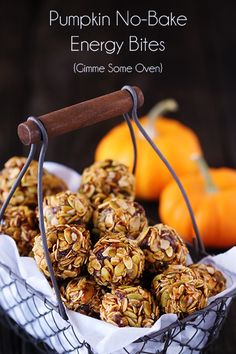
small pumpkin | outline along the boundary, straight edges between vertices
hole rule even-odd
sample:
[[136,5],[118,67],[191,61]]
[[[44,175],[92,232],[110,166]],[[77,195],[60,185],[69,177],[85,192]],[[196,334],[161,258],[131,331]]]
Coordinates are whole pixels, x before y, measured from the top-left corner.
[[[236,220],[235,216],[236,206],[236,170],[228,168],[213,168],[209,169],[205,161],[202,157],[197,157],[195,163],[199,169],[199,173],[195,175],[182,176],[181,181],[186,191],[193,209],[199,231],[205,245],[206,246],[215,248],[228,247],[236,245]],[[175,182],[171,182],[163,191],[160,198],[159,213],[162,222],[171,225],[187,241],[191,242],[194,234],[189,214],[181,193]]]
[[[139,120],[143,126],[167,159],[179,176],[185,174],[197,171],[196,165],[191,158],[192,154],[201,154],[200,144],[196,135],[192,130],[174,119],[165,118],[161,115],[168,111],[174,111],[178,108],[176,101],[169,99],[158,103],[146,116]],[[133,125],[137,141],[137,150],[138,152],[136,174],[136,197],[141,199],[152,200],[156,200],[165,186],[171,181],[172,177],[162,162],[138,130],[133,122]],[[117,160],[127,165],[131,170],[133,163],[133,150],[128,128],[126,123],[121,123],[115,127],[105,135],[98,145],[96,150],[95,157],[96,161],[108,159],[106,158]]]

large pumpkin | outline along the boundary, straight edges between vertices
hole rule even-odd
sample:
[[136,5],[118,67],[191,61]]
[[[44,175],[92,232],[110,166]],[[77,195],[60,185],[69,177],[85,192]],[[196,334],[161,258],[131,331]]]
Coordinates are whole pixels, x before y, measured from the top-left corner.
[[[173,100],[165,100],[154,107],[147,116],[140,119],[142,124],[179,176],[189,173],[195,172],[197,168],[191,157],[194,154],[201,154],[201,150],[199,142],[196,136],[192,130],[174,119],[165,118],[160,115],[167,111],[176,110],[178,104]],[[137,161],[136,178],[136,196],[141,199],[154,200],[158,197],[163,189],[171,180],[169,172],[133,123],[137,142],[138,157]],[[117,160],[132,168],[133,160],[133,150],[128,128],[125,122],[117,126],[105,135],[98,145],[95,156],[96,161],[108,158]]]
[[[199,165],[201,173],[197,175],[182,176],[181,181],[186,191],[193,209],[199,231],[205,245],[212,248],[229,247],[236,244],[236,170],[225,168],[211,168],[210,171],[202,158],[199,158],[194,162]],[[171,182],[163,191],[160,198],[159,213],[161,220],[175,228],[180,235],[187,241],[191,242],[194,234],[188,211],[181,194],[175,182]]]

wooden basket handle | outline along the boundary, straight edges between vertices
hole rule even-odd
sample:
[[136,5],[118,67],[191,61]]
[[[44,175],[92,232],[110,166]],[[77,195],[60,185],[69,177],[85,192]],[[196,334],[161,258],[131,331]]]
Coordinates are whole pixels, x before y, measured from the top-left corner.
[[[120,90],[102,96],[55,111],[46,114],[38,117],[46,129],[49,138],[55,137],[77,129],[81,128],[121,115],[130,111],[133,106],[133,101],[129,92],[125,90]],[[36,124],[31,121],[26,121],[18,125],[18,135],[21,141],[25,145],[27,145],[39,142],[41,138],[40,132]],[[144,99],[143,93],[138,87],[134,87],[137,94],[139,107],[143,105]]]

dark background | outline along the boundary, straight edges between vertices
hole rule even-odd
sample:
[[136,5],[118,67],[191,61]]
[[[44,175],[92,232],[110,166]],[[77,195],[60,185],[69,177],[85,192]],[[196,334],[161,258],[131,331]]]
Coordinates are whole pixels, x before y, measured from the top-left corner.
[[[174,116],[193,128],[200,138],[208,163],[213,166],[225,165],[236,168],[235,109],[236,94],[235,85],[235,50],[236,46],[235,25],[235,1],[198,1],[190,0],[168,1],[146,1],[140,5],[133,3],[112,5],[111,1],[100,0],[98,10],[102,13],[112,15],[116,10],[129,9],[141,15],[148,9],[160,9],[160,13],[167,14],[171,11],[177,14],[185,14],[188,18],[187,26],[180,28],[148,28],[144,26],[134,29],[123,26],[106,28],[91,28],[80,33],[76,28],[49,27],[49,9],[56,9],[62,14],[85,14],[97,9],[98,3],[86,1],[49,1],[36,0],[16,2],[13,6],[12,1],[1,1],[0,62],[0,103],[1,107],[0,128],[1,166],[6,159],[14,154],[22,154],[24,150],[18,140],[15,126],[30,115],[38,115],[119,89],[125,84],[135,84],[141,87],[145,96],[145,104],[140,113],[148,111],[154,103],[164,98],[173,97],[179,102],[180,110]],[[111,121],[64,136],[51,141],[47,157],[66,164],[79,170],[92,161],[96,144],[103,135],[117,120]],[[125,39],[131,34],[150,39],[165,40],[167,47],[166,52],[158,53],[123,52],[118,56],[99,53],[70,53],[70,34],[81,34],[81,39],[92,40]],[[148,65],[163,62],[164,70],[162,74],[73,74],[72,67],[74,61],[100,65],[112,62],[119,65],[135,64],[140,61]]]
[[[212,166],[223,166],[236,167],[236,143],[235,134],[236,130],[235,109],[236,96],[235,79],[235,61],[236,41],[235,18],[236,6],[234,1],[209,1],[198,0],[127,2],[125,4],[102,0],[98,2],[80,1],[52,1],[35,0],[18,2],[0,1],[0,150],[0,166],[11,156],[26,154],[27,150],[20,143],[16,134],[16,126],[30,115],[38,115],[119,89],[126,84],[134,84],[141,87],[145,96],[145,104],[139,114],[146,112],[159,100],[173,96],[179,103],[180,109],[174,116],[193,128],[199,136],[208,163]],[[188,18],[187,26],[182,28],[148,28],[142,27],[134,29],[121,26],[118,31],[116,27],[88,29],[80,33],[76,28],[49,27],[49,9],[55,9],[62,14],[89,14],[92,10],[111,15],[117,10],[129,9],[141,16],[147,9],[155,9],[164,14],[172,11],[177,14],[185,14]],[[119,118],[51,140],[46,159],[64,163],[80,171],[87,165],[92,162],[96,145],[107,130],[122,119]],[[133,34],[150,39],[165,40],[168,49],[163,53],[133,53],[123,52],[118,56],[99,53],[70,53],[70,34],[80,34],[85,40],[122,40]],[[83,62],[89,65],[102,65],[111,62],[118,65],[135,65],[138,61],[148,65],[153,65],[163,61],[164,70],[162,74],[74,74],[72,68],[73,62]],[[233,313],[236,309],[234,304],[224,330],[211,353],[234,353],[236,342],[236,324]],[[33,353],[33,349],[23,344],[2,329],[0,349],[1,354],[10,353]]]

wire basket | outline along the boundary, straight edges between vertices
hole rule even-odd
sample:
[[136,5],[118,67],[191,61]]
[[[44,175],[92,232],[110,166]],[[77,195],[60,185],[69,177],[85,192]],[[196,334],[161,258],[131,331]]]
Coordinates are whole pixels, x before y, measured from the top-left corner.
[[[0,263],[0,294],[0,312],[3,324],[5,322],[16,332],[31,342],[43,353],[86,353],[90,354],[94,353],[89,344],[82,340],[74,330],[71,324],[60,317],[57,307],[46,299],[43,294],[39,293],[26,283],[27,282],[11,271],[11,269],[2,263]],[[173,350],[173,343],[174,345],[175,353],[199,353],[213,342],[217,337],[228,311],[231,298],[234,294],[230,294],[226,297],[218,298],[203,310],[197,312],[190,316],[176,322],[152,335],[143,337],[136,341],[136,353],[143,354],[168,353],[169,348]],[[162,344],[162,350],[154,351],[150,348],[155,343]],[[211,328],[205,328],[204,324],[207,318],[211,317]],[[183,341],[185,331],[192,331],[191,337]],[[134,353],[128,348],[123,348],[123,353]],[[8,282],[6,282],[6,274],[8,277]],[[5,274],[3,282],[3,271]]]
[[[10,199],[33,158],[36,150],[36,141],[43,140],[39,158],[38,189],[39,222],[42,238],[44,242],[44,250],[52,282],[57,300],[56,304],[49,301],[45,295],[36,290],[4,263],[0,262],[0,316],[3,324],[8,324],[14,331],[34,344],[43,353],[81,353],[96,354],[89,344],[83,339],[80,333],[76,332],[68,319],[60,297],[58,286],[53,272],[47,247],[42,210],[42,171],[48,136],[63,134],[65,130],[56,132],[48,123],[52,114],[60,118],[60,111],[36,119],[31,117],[27,122],[28,126],[18,130],[22,141],[27,144],[32,143],[30,153],[25,165],[13,186],[8,198],[2,207],[0,214],[1,219]],[[150,335],[146,335],[125,347],[119,353],[129,354],[180,353],[200,353],[215,340],[226,317],[232,297],[236,295],[235,291],[213,301],[205,308],[181,320],[176,321],[170,325]],[[169,170],[179,186],[189,210],[196,236],[192,249],[192,256],[195,261],[199,261],[206,253],[198,231],[190,203],[180,182],[169,164],[139,123],[137,115],[137,106],[142,103],[140,92],[129,86],[125,86],[123,91],[118,91],[119,95],[115,97],[121,102],[119,110],[109,111],[106,101],[114,106],[111,96],[117,93],[104,96],[95,100],[92,111],[87,112],[84,106],[87,102],[72,107],[76,108],[77,117],[80,109],[88,115],[101,118],[96,120],[106,119],[122,113],[129,127],[134,148],[134,171],[136,162],[136,146],[134,134],[128,112],[132,107],[132,116],[139,129]],[[76,118],[68,130],[73,130],[81,126]],[[65,123],[71,111],[70,106],[65,117]],[[86,107],[92,106],[90,100]],[[54,128],[58,126],[53,119]],[[106,116],[104,109],[109,112]],[[95,120],[90,120],[91,124]]]

